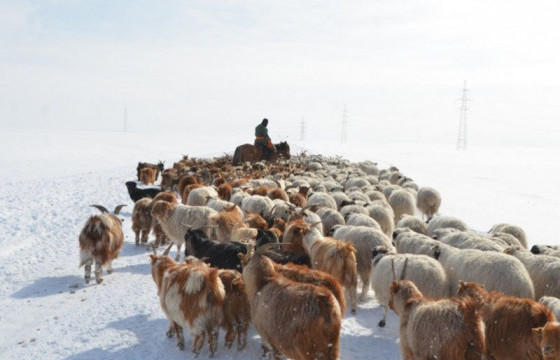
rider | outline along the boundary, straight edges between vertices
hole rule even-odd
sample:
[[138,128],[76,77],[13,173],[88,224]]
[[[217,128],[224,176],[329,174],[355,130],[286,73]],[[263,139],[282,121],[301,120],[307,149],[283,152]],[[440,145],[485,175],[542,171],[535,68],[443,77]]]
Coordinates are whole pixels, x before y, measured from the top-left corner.
[[263,159],[268,160],[270,157],[276,150],[269,136],[267,127],[268,123],[268,119],[264,118],[261,123],[255,129],[255,140],[254,145],[260,148],[263,155],[262,156]]

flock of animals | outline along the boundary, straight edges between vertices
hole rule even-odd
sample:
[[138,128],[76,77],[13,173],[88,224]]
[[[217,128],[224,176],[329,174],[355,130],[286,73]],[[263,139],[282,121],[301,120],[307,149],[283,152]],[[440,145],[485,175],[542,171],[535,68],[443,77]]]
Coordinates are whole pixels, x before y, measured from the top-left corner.
[[[529,252],[525,232],[516,225],[497,224],[486,233],[473,231],[459,218],[438,215],[441,199],[437,189],[419,186],[396,168],[381,169],[373,162],[352,163],[338,157],[309,156],[303,153],[275,163],[249,163],[233,166],[230,157],[203,159],[185,157],[166,170],[163,164],[138,163],[138,181],[146,185],[154,184],[161,177],[160,187],[142,188],[134,181],[126,183],[130,197],[135,203],[131,219],[136,244],[152,245],[151,271],[163,311],[170,323],[167,336],[176,338],[179,349],[185,348],[183,331],[188,330],[193,340],[192,351],[197,355],[207,342],[210,356],[217,352],[219,328],[225,329],[225,345],[228,349],[235,343],[239,351],[246,346],[248,329],[252,324],[261,337],[264,352],[277,359],[283,356],[293,359],[338,359],[341,324],[347,307],[356,314],[358,301],[364,301],[371,286],[384,313],[377,326],[385,326],[385,316],[389,308],[400,317],[400,346],[403,359],[531,359],[560,360],[560,260],[560,250],[552,246],[536,245]],[[122,221],[118,216],[119,206],[112,214],[102,206],[97,206],[103,213],[89,217],[79,237],[81,265],[85,265],[85,282],[89,284],[94,263],[97,284],[102,281],[102,269],[112,272],[111,263],[118,255],[123,243]],[[174,244],[177,250],[174,260],[168,255]],[[168,246],[160,256],[156,253],[159,246]],[[156,240],[147,243],[152,231]],[[180,261],[182,247],[186,256]]]

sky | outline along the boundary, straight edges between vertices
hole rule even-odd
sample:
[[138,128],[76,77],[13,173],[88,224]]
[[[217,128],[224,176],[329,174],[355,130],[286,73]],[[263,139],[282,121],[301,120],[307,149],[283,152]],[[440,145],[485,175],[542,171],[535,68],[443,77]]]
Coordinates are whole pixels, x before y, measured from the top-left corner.
[[560,147],[557,134],[560,129],[560,71],[558,67],[560,56],[560,4],[556,1],[343,1],[215,1],[211,0],[109,1],[78,0],[0,1],[0,129],[21,130],[54,130],[123,131],[126,108],[127,132],[184,132],[186,136],[218,137],[235,135],[241,142],[253,140],[253,129],[264,116],[270,120],[269,131],[274,140],[300,139],[304,123],[304,139],[340,141],[344,107],[347,111],[347,141],[357,140],[455,143],[459,126],[461,90],[466,80],[468,92],[468,140],[473,144],[540,146]]

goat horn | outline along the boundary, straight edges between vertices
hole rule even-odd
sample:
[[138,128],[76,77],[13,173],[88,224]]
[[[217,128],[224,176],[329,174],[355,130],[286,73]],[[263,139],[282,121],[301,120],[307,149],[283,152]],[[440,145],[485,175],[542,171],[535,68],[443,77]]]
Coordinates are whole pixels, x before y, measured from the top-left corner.
[[120,212],[122,208],[128,206],[125,204],[121,204],[117,206],[116,206],[113,213],[116,215],[118,215]]
[[407,269],[407,264],[409,259],[408,256],[405,260],[403,267],[403,269],[401,275],[400,280],[404,280],[405,278],[406,271]]
[[104,206],[100,205],[91,205],[89,206],[94,207],[101,211],[103,213],[109,213],[109,212]]
[[165,250],[162,255],[165,256],[167,256],[169,254],[170,250],[174,243],[172,241],[170,244]]

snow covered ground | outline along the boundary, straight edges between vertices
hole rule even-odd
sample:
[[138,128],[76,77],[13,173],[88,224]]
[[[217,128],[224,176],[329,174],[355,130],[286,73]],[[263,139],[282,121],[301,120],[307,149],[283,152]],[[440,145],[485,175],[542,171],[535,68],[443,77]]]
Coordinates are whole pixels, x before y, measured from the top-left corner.
[[[223,139],[185,141],[185,134],[151,134],[70,132],[40,133],[3,131],[0,146],[0,332],[0,359],[183,359],[192,357],[189,351],[181,352],[165,334],[167,322],[160,308],[148,263],[148,251],[135,246],[130,224],[132,205],[123,182],[135,178],[136,162],[166,160],[167,166],[185,154],[203,157],[220,155],[233,150],[238,141]],[[370,143],[346,144],[319,142],[295,143],[291,141],[293,153],[306,149],[310,153],[342,156],[354,161],[369,159],[378,162],[382,168],[394,164],[421,186],[432,186],[441,192],[443,200],[440,213],[461,217],[473,229],[485,231],[498,222],[514,223],[523,227],[527,233],[530,245],[537,243],[560,244],[555,228],[560,200],[560,189],[557,185],[559,148],[499,147],[470,147],[468,151],[456,152],[452,144],[398,143]],[[121,255],[114,263],[115,272],[100,285],[83,283],[83,269],[78,269],[78,235],[87,217],[98,211],[88,206],[95,203],[112,208],[119,203],[129,204],[123,209],[125,241]],[[341,359],[399,359],[398,340],[398,318],[390,312],[385,329],[377,328],[381,311],[371,292],[368,300],[360,305],[356,315],[346,314],[343,324],[341,340]],[[251,329],[248,348],[242,352],[219,348],[215,359],[258,359],[261,353],[258,335]],[[206,347],[199,358],[204,359],[208,356]]]

